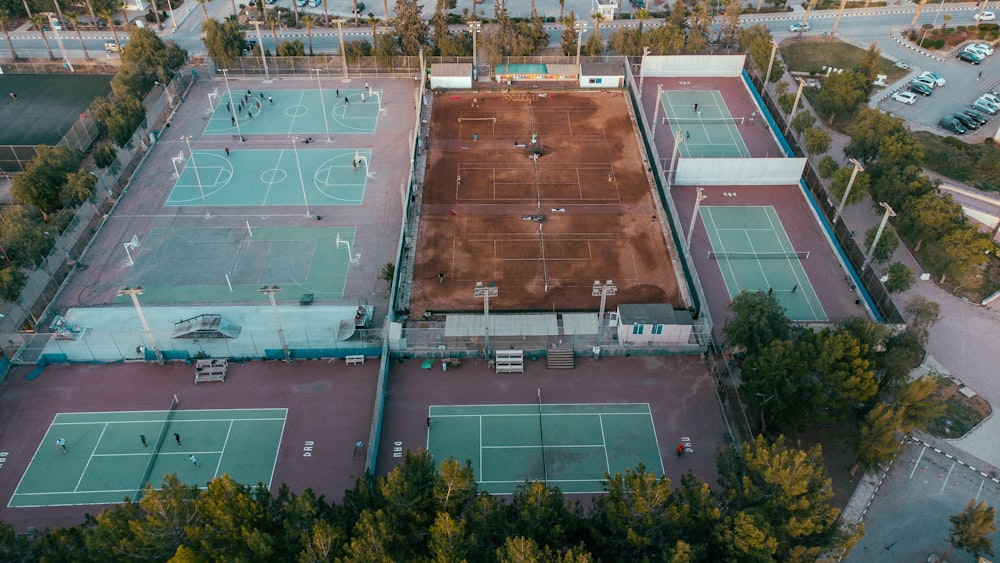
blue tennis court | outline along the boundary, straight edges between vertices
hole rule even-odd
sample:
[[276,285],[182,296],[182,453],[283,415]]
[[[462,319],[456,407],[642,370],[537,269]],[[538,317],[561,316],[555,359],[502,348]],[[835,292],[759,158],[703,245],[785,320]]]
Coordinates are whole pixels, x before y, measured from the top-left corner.
[[826,321],[827,317],[816,293],[800,261],[809,258],[810,251],[806,249],[795,249],[784,229],[773,206],[701,206],[700,211],[712,248],[707,257],[717,261],[731,299],[743,291],[770,291],[785,309],[789,319],[797,321]]
[[429,415],[432,422],[428,435],[428,450],[440,462],[452,456],[463,465],[469,459],[479,486],[493,494],[511,494],[527,480],[543,481],[568,493],[598,493],[607,491],[605,473],[613,475],[633,469],[641,462],[655,475],[663,475],[663,468],[649,404],[623,404],[537,404],[430,406]]
[[31,507],[120,503],[126,497],[137,499],[147,481],[157,488],[164,475],[174,473],[186,484],[201,485],[224,473],[241,483],[253,484],[259,481],[270,487],[288,409],[197,410],[185,411],[172,409],[164,411],[59,413],[54,418],[8,504],[12,507]]
[[668,124],[675,137],[681,141],[678,146],[679,154],[683,157],[710,158],[747,158],[751,156],[748,148],[741,135],[739,128],[746,121],[744,116],[734,117],[729,110],[720,91],[716,90],[674,90],[662,91],[659,100],[664,112],[661,124]]
[[219,93],[215,108],[204,130],[204,135],[254,135],[259,134],[316,135],[337,134],[370,133],[375,132],[382,105],[382,89],[275,90],[265,92],[262,100],[258,91],[249,95],[244,91],[232,91],[231,95],[223,88]]
[[[359,205],[363,202],[366,180],[374,175],[369,169],[370,149],[327,149],[293,148],[289,142],[289,149],[274,150],[232,149],[228,156],[224,151],[195,149],[190,157],[185,157],[183,151],[174,157],[175,167],[180,173],[166,202],[166,206],[271,206],[315,204],[320,205]],[[178,161],[183,161],[183,169],[177,169]]]

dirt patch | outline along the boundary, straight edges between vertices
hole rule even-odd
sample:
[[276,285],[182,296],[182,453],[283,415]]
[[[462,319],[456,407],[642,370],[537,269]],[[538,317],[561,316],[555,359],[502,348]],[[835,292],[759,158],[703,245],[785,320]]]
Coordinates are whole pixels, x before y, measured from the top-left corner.
[[945,413],[939,418],[931,421],[927,430],[929,434],[939,438],[960,438],[970,431],[991,414],[991,408],[988,402],[979,395],[968,397],[962,393],[959,385],[951,381],[940,387],[935,396],[939,400],[945,404]]

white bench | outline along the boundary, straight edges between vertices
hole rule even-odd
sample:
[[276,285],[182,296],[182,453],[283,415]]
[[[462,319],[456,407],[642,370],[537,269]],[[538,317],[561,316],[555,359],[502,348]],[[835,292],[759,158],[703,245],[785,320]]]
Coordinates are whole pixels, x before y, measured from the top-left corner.
[[349,355],[344,358],[347,365],[365,364],[365,355]]
[[228,361],[224,359],[205,359],[196,361],[195,383],[206,382],[224,382],[227,373],[228,365]]

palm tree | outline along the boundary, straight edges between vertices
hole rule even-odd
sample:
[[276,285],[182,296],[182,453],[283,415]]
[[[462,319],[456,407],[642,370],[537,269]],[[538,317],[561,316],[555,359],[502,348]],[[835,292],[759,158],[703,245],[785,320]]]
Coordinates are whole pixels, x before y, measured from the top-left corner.
[[354,17],[355,21],[355,25],[358,25],[358,9],[357,0],[353,0]]
[[207,2],[211,1],[212,0],[198,0],[198,1],[201,6],[205,20],[206,21],[208,21],[209,17],[207,13]]
[[369,13],[368,22],[372,29],[372,42],[373,50],[375,45],[376,37],[376,25],[381,21],[376,17],[375,17],[373,13]]
[[292,0],[291,2],[294,12],[295,19],[295,23],[296,27],[298,27],[300,19],[299,13],[298,10],[298,3],[296,0]]
[[277,53],[279,42],[277,33],[276,29],[279,22],[278,18],[273,11],[266,14],[265,21],[270,26],[274,39],[275,53]]
[[123,29],[127,28],[129,21],[124,0],[116,0],[116,6],[120,13],[122,17],[122,21]]
[[600,27],[605,18],[600,12],[597,12],[593,14],[592,13],[591,18],[595,24],[595,33],[600,36]]
[[6,26],[10,18],[9,12],[4,9],[0,9],[0,29],[2,29],[9,49],[15,62],[20,58],[17,54],[7,31]]
[[26,11],[27,16],[29,20],[31,20],[33,16],[33,15],[26,0],[22,0],[22,2]]
[[383,0],[384,9],[385,17],[385,23],[388,25],[392,22],[389,16],[387,0]]
[[531,0],[531,15],[532,17],[536,17],[537,15],[535,3],[535,0]]
[[233,11],[233,16],[238,19],[239,12],[236,5],[235,0],[230,0]]
[[94,11],[93,5],[91,0],[85,0],[88,10],[91,16],[92,25],[96,27],[98,23],[97,17]]
[[563,21],[564,19],[564,14],[565,0],[559,0],[560,10],[559,21]]
[[44,31],[44,26],[46,22],[46,17],[36,13],[30,17],[30,21],[38,28],[49,55],[50,60],[55,60],[55,56],[54,56]]
[[163,27],[160,18],[159,10],[155,0],[151,0],[154,15],[157,26],[157,29],[162,30]]
[[301,17],[301,22],[306,26],[308,47],[310,56],[314,55],[311,34],[311,28],[315,21],[310,15],[306,14]]
[[649,17],[649,13],[647,9],[643,8],[638,8],[635,13],[637,18],[640,22],[640,26],[639,30],[640,36],[643,32],[644,26],[644,20]]
[[109,27],[113,34],[116,45],[120,52],[121,45],[113,20],[113,14],[111,8],[104,8],[99,12],[101,17],[107,19]]
[[65,15],[67,21],[71,23],[80,43],[84,53],[85,59],[89,61],[91,58],[84,42],[78,26],[78,21],[79,15],[75,12],[67,12]]

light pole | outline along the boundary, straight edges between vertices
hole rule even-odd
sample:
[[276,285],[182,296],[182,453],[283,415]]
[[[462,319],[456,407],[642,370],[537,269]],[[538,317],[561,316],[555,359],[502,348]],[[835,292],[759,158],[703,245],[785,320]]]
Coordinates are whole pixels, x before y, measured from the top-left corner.
[[866,255],[865,260],[860,272],[863,277],[866,268],[869,264],[876,248],[885,228],[889,218],[897,215],[887,202],[881,202],[880,205],[885,209],[885,213],[882,218],[881,222],[873,240],[871,247]]
[[478,80],[477,44],[477,35],[481,32],[482,22],[478,20],[473,20],[466,23],[468,26],[473,39],[473,79],[474,81]]
[[847,185],[842,199],[836,210],[835,215],[832,221],[835,224],[837,220],[840,216],[849,196],[854,182],[858,173],[864,170],[863,166],[854,158],[848,160],[854,167],[851,176]]
[[490,357],[489,334],[489,301],[490,297],[498,297],[498,289],[494,282],[490,282],[485,285],[481,282],[477,282],[474,291],[475,297],[484,299],[484,354],[488,362]]
[[763,88],[766,89],[772,69],[778,47],[777,43],[772,40],[772,48],[770,56],[766,74],[763,81]]
[[654,113],[652,126],[651,131],[652,135],[655,139],[657,124],[659,120],[659,112],[661,103],[660,103],[662,92],[662,85],[658,84],[657,87],[657,92],[656,99],[654,105]]
[[599,322],[597,340],[596,346],[598,351],[601,343],[601,336],[604,324],[604,315],[607,295],[616,295],[617,288],[612,280],[608,280],[603,284],[598,280],[594,280],[592,288],[592,296],[600,296]]
[[299,158],[297,151],[297,142],[299,138],[298,136],[292,136],[291,138],[293,146],[293,151],[295,159],[304,201],[306,213],[306,217],[311,217],[308,202],[304,180],[301,169]]
[[791,127],[792,119],[798,107],[799,102],[801,98],[802,93],[805,86],[805,81],[800,77],[796,77],[797,81],[799,82],[799,86],[796,94],[791,112],[788,114],[788,118],[786,127],[784,133],[787,136]]
[[65,63],[71,72],[76,72],[70,60],[67,55],[60,33],[61,21],[58,27],[55,24],[55,19],[54,14],[48,12],[47,16],[50,24],[55,34],[56,39]]
[[675,135],[674,146],[672,152],[669,170],[667,172],[667,179],[668,189],[671,189],[676,179],[676,171],[675,164],[679,155],[679,149],[680,143],[684,141],[684,137],[682,131],[677,131]]
[[200,177],[199,171],[197,167],[190,141],[192,136],[182,136],[181,138],[186,141],[189,153],[189,159],[194,170],[199,190],[207,218],[211,217]]
[[349,80],[349,76],[343,37],[342,27],[345,22],[344,18],[336,18],[332,20],[337,25],[338,33],[339,48],[341,57],[343,72],[343,79],[345,82]]
[[648,55],[650,51],[649,47],[643,46],[643,52],[640,67],[639,95],[640,101],[642,97],[644,79],[645,75],[645,60]]
[[693,231],[698,213],[699,211],[701,202],[708,198],[703,193],[703,187],[697,187],[695,202],[685,244],[685,249],[690,253],[691,238],[693,235]]
[[577,45],[576,60],[575,64],[578,65],[580,64],[580,60],[582,43],[583,32],[587,29],[587,22],[578,20],[574,22],[574,30],[576,31],[578,40]]
[[258,293],[265,294],[269,297],[270,304],[274,315],[279,338],[282,348],[285,362],[292,363],[290,351],[287,345],[275,299],[275,294],[279,293],[283,290],[277,285],[267,286],[266,285],[258,290]]
[[238,116],[236,114],[236,105],[233,99],[228,79],[228,69],[220,69],[223,73],[229,100],[229,107],[235,124],[237,129],[237,132],[241,142],[246,142],[241,132]]
[[328,143],[332,141],[331,137],[328,123],[327,110],[325,103],[321,79],[320,78],[320,74],[322,69],[312,69],[316,72],[319,89],[321,100],[321,106],[323,111],[324,123],[325,128],[327,136],[327,141]]
[[932,27],[925,30],[918,45],[918,46],[922,46],[923,42],[926,37],[927,32],[936,27],[936,24],[941,13],[942,7],[943,9],[944,0],[939,3],[939,8],[936,13],[935,18],[932,24]]
[[138,296],[143,294],[144,290],[141,286],[131,287],[126,286],[120,289],[116,295],[121,296],[128,295],[131,299],[135,308],[148,339],[154,351],[157,362],[161,365],[165,364],[165,359],[162,353],[157,346],[152,332],[149,326],[138,299]]
[[[257,45],[260,51],[262,62],[264,66],[266,80],[270,82],[269,72],[260,29],[260,24],[264,23],[259,20],[252,20],[249,22],[255,26],[257,39]],[[277,45],[275,45],[275,49],[277,50]]]

